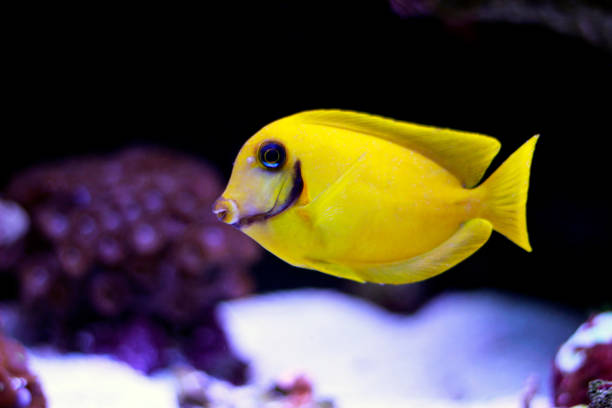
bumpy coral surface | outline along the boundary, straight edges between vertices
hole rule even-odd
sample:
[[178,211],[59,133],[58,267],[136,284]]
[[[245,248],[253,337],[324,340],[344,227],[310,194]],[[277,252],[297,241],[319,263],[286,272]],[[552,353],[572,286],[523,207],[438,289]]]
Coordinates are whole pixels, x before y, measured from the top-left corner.
[[29,371],[27,363],[26,351],[21,344],[0,334],[0,408],[42,408],[46,407],[46,401],[41,387],[35,375]]
[[219,301],[244,295],[252,289],[248,269],[258,256],[257,247],[246,237],[231,228],[220,224],[211,214],[211,205],[222,189],[215,171],[193,158],[161,150],[148,148],[129,150],[107,158],[93,157],[37,168],[15,177],[6,191],[6,197],[20,204],[30,216],[32,226],[23,244],[24,250],[15,267],[21,293],[21,301],[31,319],[31,340],[48,341],[67,349],[111,353],[147,372],[166,365],[177,348],[182,350],[197,367],[239,382],[244,380],[244,364],[232,356],[222,330],[216,322],[215,306]]
[[595,380],[590,383],[588,392],[590,400],[589,408],[612,408],[612,381]]
[[0,199],[0,269],[9,267],[15,262],[21,251],[21,239],[26,233],[29,227],[29,219],[26,213],[16,202]]
[[588,403],[589,382],[597,379],[612,380],[612,312],[597,314],[580,326],[576,332],[562,345],[556,356],[554,363],[554,397],[556,406],[565,407],[581,404]]

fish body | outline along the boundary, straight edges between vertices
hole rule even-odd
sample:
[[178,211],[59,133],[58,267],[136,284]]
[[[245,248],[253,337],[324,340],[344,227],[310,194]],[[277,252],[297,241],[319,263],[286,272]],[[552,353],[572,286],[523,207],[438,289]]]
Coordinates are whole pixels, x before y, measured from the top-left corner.
[[492,229],[497,229],[526,250],[531,250],[527,237],[525,211],[530,164],[536,137],[526,143],[484,183],[475,187],[501,145],[497,140],[488,136],[412,124],[360,113],[334,110],[319,110],[299,113],[276,121],[263,128],[247,141],[237,156],[228,186],[215,205],[214,211],[221,220],[239,228],[269,251],[291,264],[358,281],[400,284],[422,280],[443,272],[473,253],[488,239]]

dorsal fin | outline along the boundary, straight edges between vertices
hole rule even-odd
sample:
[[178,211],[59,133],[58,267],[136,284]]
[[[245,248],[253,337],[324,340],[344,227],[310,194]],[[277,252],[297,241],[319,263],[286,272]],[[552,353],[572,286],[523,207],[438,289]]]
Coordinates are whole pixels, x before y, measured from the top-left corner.
[[466,188],[474,187],[480,180],[494,157],[500,149],[500,143],[494,138],[480,134],[433,127],[410,123],[358,112],[338,110],[313,110],[295,114],[288,118],[306,123],[344,129],[366,134],[387,140],[415,151],[429,158],[448,170],[458,178]]

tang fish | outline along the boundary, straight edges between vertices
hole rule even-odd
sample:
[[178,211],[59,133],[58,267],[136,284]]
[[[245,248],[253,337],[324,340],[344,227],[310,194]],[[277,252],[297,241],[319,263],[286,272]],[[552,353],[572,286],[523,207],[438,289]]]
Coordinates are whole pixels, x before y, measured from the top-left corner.
[[419,125],[356,112],[337,110],[314,110],[294,114],[267,125],[248,140],[237,155],[228,185],[212,208],[219,220],[238,228],[269,251],[290,264],[361,282],[401,284],[423,280],[444,272],[471,255],[487,241],[494,229],[525,250],[531,251],[526,224],[526,204],[532,155],[538,136],[533,136],[516,151],[485,181],[477,185],[501,145],[495,138],[479,134]]

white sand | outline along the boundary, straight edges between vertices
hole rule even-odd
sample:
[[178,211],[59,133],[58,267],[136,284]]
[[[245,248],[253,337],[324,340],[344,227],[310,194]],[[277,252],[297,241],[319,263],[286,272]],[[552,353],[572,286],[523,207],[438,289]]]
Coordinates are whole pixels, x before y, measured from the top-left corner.
[[[539,376],[543,389],[532,408],[549,407],[548,386],[551,364],[558,346],[570,336],[580,322],[576,317],[550,306],[488,292],[445,295],[431,302],[415,315],[405,317],[391,314],[365,301],[331,291],[301,290],[258,296],[223,304],[219,312],[237,351],[250,362],[255,384],[267,388],[274,379],[287,372],[304,371],[313,379],[317,396],[334,398],[340,408],[426,408],[515,408],[520,406],[520,395],[529,376]],[[51,408],[121,408],[125,407],[176,408],[174,380],[167,374],[148,379],[124,365],[102,357],[73,355],[62,357],[53,355],[33,354],[32,369],[39,374]]]
[[335,397],[342,407],[408,406],[406,401],[438,399],[443,406],[479,400],[510,399],[515,407],[528,378],[535,376],[540,380],[543,395],[548,396],[552,361],[559,345],[570,336],[580,322],[577,318],[547,305],[485,292],[445,295],[433,300],[414,316],[403,317],[391,314],[365,301],[330,291],[304,290],[294,292],[270,294],[225,304],[220,311],[236,348],[246,358],[250,358],[256,380],[264,385],[281,372],[300,370],[309,373],[315,381],[318,393]]

